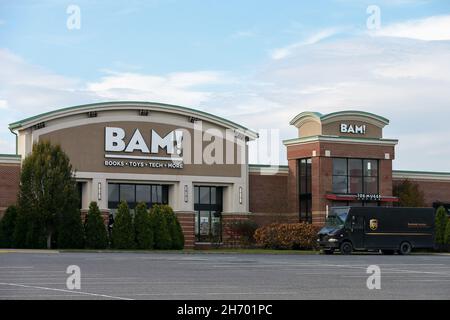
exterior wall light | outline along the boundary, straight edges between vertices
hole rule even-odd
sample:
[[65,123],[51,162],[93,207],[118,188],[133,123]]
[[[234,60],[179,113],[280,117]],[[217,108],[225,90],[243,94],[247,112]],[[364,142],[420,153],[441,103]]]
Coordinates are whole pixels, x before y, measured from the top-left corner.
[[100,201],[102,198],[102,185],[100,181],[98,184],[98,200]]
[[239,187],[239,203],[242,204],[243,202],[243,188],[241,187]]
[[188,185],[184,185],[184,202],[187,203],[188,201]]

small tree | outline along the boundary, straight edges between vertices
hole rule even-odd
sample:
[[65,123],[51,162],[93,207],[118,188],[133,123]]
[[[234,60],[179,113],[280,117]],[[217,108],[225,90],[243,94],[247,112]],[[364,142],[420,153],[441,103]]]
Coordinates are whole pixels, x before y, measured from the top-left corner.
[[397,184],[395,184],[393,188],[393,192],[394,196],[398,197],[399,201],[397,205],[401,207],[425,207],[424,194],[420,189],[418,184],[410,182],[407,178],[401,182]]
[[447,219],[447,222],[445,231],[445,235],[444,239],[446,246],[447,244],[447,249],[450,249],[450,219]]
[[135,229],[136,243],[137,248],[142,249],[153,249],[153,233],[152,222],[147,207],[146,203],[142,202],[137,205],[135,211],[134,225]]
[[56,244],[58,248],[73,249],[79,249],[84,247],[84,240],[83,225],[81,219],[81,214],[79,209],[73,208],[68,211],[62,213],[58,222],[56,236],[57,242]]
[[151,219],[153,227],[154,241],[154,245],[155,249],[160,249],[167,250],[172,248],[172,240],[170,234],[169,228],[167,222],[162,206],[158,205],[154,205],[151,211]]
[[16,206],[11,206],[7,208],[3,217],[0,221],[0,247],[9,248],[13,247],[13,243],[14,239],[13,239],[16,222],[17,216],[17,210]]
[[[78,195],[71,165],[68,157],[59,146],[55,146],[45,141],[40,141],[34,145],[31,154],[26,157],[22,164],[19,195],[18,200],[18,213],[20,224],[17,230],[17,242],[20,246],[32,248],[50,248],[55,241],[54,236],[58,233],[62,235],[80,231],[80,222],[74,218],[75,211],[78,207]],[[67,243],[68,236],[63,236],[63,246],[78,246],[77,242],[81,234],[70,236],[72,243]]]
[[171,247],[173,249],[180,250],[184,248],[184,237],[182,229],[177,217],[170,206],[166,205],[165,205],[161,207],[167,222],[167,224],[171,240],[172,240]]
[[90,202],[89,210],[86,216],[84,228],[85,232],[85,247],[91,249],[103,249],[107,248],[108,244],[108,238],[105,224],[100,211],[96,202]]
[[21,212],[20,214],[18,211],[18,214],[16,218],[15,228],[13,234],[13,247],[18,248],[26,248],[27,237],[28,231],[30,227],[30,222],[29,218],[30,214],[25,212]]
[[439,248],[443,248],[442,247],[445,243],[445,231],[447,224],[447,219],[448,221],[446,209],[442,206],[437,209],[437,210],[435,218],[435,241]]
[[135,238],[133,224],[133,219],[129,209],[128,204],[123,200],[119,205],[112,232],[112,244],[114,248],[119,249],[133,249],[135,246]]

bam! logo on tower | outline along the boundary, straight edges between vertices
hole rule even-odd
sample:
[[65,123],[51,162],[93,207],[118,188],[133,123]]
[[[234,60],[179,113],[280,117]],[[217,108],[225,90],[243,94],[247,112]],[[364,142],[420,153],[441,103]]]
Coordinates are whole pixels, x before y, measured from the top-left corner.
[[366,132],[366,125],[356,125],[341,123],[340,126],[340,131],[341,133],[360,134],[365,134]]
[[[122,159],[119,161],[113,161],[105,160],[105,166],[126,167],[142,167],[165,168],[173,168],[178,169],[183,168],[182,147],[183,131],[179,130],[174,130],[163,136],[159,135],[153,128],[150,133],[151,141],[148,145],[139,129],[136,129],[127,144],[126,139],[126,133],[124,129],[117,127],[105,127],[105,158],[112,159]],[[160,155],[160,148],[167,155]],[[150,161],[162,161],[164,162],[148,162]],[[136,151],[140,153],[136,155]],[[166,161],[170,161],[168,164]]]

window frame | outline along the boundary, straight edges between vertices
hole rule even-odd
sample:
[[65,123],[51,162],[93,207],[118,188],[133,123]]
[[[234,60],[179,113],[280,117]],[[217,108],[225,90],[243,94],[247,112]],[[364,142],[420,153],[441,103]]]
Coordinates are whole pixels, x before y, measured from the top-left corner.
[[[371,179],[376,178],[376,194],[378,194],[380,190],[380,170],[379,172],[380,164],[380,159],[360,158],[353,158],[335,157],[331,158],[333,162],[332,175],[332,192],[336,194],[342,194],[353,195],[359,193],[350,193],[350,186],[351,178],[361,178],[362,186],[361,186],[363,194],[368,194],[366,186],[366,178]],[[347,175],[338,175],[334,174],[334,163],[335,159],[346,159],[347,171],[346,169]],[[334,187],[335,177],[346,177],[346,193],[336,192]],[[359,160],[361,163],[361,175],[351,175],[351,172],[349,170],[349,164],[350,160]],[[376,162],[376,175],[366,175],[366,171],[364,165],[367,161]],[[371,194],[374,192],[370,192]]]
[[312,223],[312,158],[302,158],[297,160],[298,180],[298,192],[299,206],[298,211],[299,217],[299,221],[304,222]]
[[[108,208],[113,210],[117,209],[121,201],[121,185],[129,185],[133,186],[134,196],[134,202],[126,202],[131,210],[135,208],[139,202],[137,202],[137,186],[150,186],[150,192],[149,196],[150,202],[145,202],[149,208],[156,204],[164,204],[164,205],[168,204],[168,193],[169,185],[160,184],[142,183],[128,183],[108,182]],[[110,186],[112,185],[117,186],[118,190],[118,201],[110,201],[109,197],[110,191]],[[161,202],[153,202],[153,187],[161,187]]]

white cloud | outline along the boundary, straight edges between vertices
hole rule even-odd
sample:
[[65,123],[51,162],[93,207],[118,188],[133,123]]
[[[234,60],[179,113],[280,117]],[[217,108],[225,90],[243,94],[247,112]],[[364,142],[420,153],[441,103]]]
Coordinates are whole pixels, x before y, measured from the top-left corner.
[[8,104],[6,100],[4,100],[0,99],[0,110],[2,109],[6,109],[8,108]]
[[241,30],[240,30],[236,32],[231,35],[231,38],[248,38],[255,37],[257,34],[257,32],[255,28],[251,28],[253,29]]
[[102,77],[99,81],[87,83],[86,90],[94,95],[103,99],[116,100],[145,100],[187,105],[198,105],[210,98],[211,93],[197,88],[204,85],[219,84],[225,81],[225,77],[218,72],[204,71],[192,72],[173,73],[163,76],[149,75],[134,73],[110,73],[109,75]]
[[302,41],[294,43],[284,47],[275,49],[271,52],[271,56],[273,60],[278,60],[286,58],[294,53],[295,51],[303,46],[310,45],[317,43],[338,33],[340,31],[335,28],[328,28],[330,29],[325,29],[311,35]]
[[378,36],[397,37],[414,39],[430,41],[435,40],[450,40],[450,15],[437,15],[439,16],[434,16],[392,24],[381,28],[373,33],[374,35]]
[[[450,144],[450,134],[444,122],[450,117],[450,42],[441,41],[427,42],[419,40],[390,37],[350,37],[321,41],[319,35],[304,41],[312,44],[295,47],[281,59],[270,59],[255,73],[247,76],[243,79],[216,71],[177,72],[163,75],[123,72],[103,72],[98,80],[87,82],[58,75],[24,61],[9,51],[0,50],[0,99],[6,101],[8,110],[0,110],[0,128],[0,139],[8,141],[13,146],[13,136],[7,133],[7,124],[23,117],[63,106],[107,100],[146,100],[179,104],[201,109],[222,116],[253,129],[280,128],[280,139],[294,138],[296,134],[295,128],[289,126],[289,120],[300,112],[308,110],[325,113],[345,109],[359,109],[382,115],[391,120],[391,124],[385,128],[385,136],[400,139],[394,164],[395,169],[450,171],[447,148]],[[280,144],[280,159],[285,162],[286,156],[284,147]],[[11,149],[2,144],[0,148],[0,153]]]

